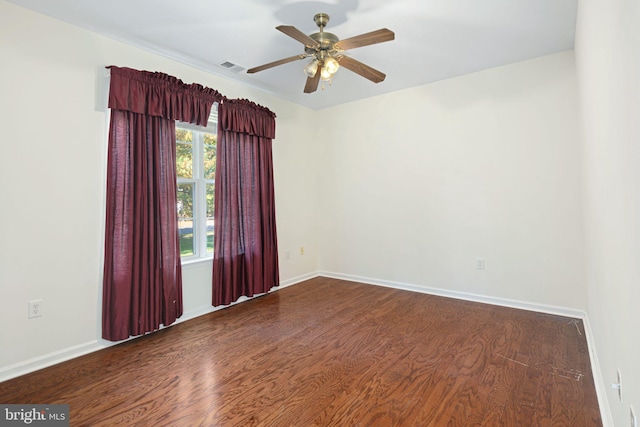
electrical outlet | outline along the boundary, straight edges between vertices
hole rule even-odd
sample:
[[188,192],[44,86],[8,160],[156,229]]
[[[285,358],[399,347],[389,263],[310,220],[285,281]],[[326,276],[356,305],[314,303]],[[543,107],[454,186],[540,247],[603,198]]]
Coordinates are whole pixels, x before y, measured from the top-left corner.
[[304,247],[300,247],[300,255],[304,255]]
[[42,315],[42,305],[43,301],[42,299],[39,299],[35,300],[29,301],[28,306],[28,318],[32,318],[41,317]]
[[633,427],[640,427],[638,424],[636,416],[634,411],[633,406],[630,406],[630,426]]
[[484,258],[476,258],[476,269],[483,270],[485,269],[485,262]]

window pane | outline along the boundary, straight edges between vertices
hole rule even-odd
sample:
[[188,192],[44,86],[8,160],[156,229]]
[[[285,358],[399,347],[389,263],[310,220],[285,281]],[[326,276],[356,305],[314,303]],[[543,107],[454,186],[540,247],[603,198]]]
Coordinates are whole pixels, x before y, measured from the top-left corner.
[[215,184],[211,183],[207,183],[209,184],[206,184],[206,216],[209,217],[213,217],[214,215],[214,194]]
[[176,138],[177,142],[185,142],[192,143],[193,141],[193,132],[188,130],[182,129],[176,129]]
[[211,183],[206,183],[206,205],[207,227],[206,233],[207,243],[207,252],[212,253],[213,251],[214,222],[214,194],[215,184]]
[[176,170],[178,178],[193,178],[193,145],[188,143],[177,143],[176,148]]
[[193,224],[193,220],[179,220],[178,225],[180,245],[180,252],[181,256],[189,256],[194,255],[194,245]]
[[213,144],[207,143],[207,136],[212,134],[205,134],[204,157],[204,179],[215,179],[216,155],[215,135],[213,138]]
[[207,218],[207,229],[206,233],[207,245],[207,250],[208,254],[213,252],[214,243],[213,239],[214,233],[214,219],[212,218]]
[[177,210],[179,219],[188,219],[194,217],[193,211],[194,191],[194,183],[181,183],[177,185]]
[[179,235],[181,256],[189,256],[194,255],[195,251],[194,227],[193,214],[194,183],[181,183],[177,185],[177,201],[178,223],[178,229]]

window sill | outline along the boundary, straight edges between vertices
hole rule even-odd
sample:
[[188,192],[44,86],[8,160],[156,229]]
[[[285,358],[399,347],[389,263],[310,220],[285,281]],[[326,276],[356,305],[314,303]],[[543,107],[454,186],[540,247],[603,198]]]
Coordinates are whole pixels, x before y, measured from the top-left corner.
[[207,264],[211,265],[212,263],[213,257],[208,257],[206,258],[196,258],[183,260],[181,261],[182,269],[186,269],[197,268]]

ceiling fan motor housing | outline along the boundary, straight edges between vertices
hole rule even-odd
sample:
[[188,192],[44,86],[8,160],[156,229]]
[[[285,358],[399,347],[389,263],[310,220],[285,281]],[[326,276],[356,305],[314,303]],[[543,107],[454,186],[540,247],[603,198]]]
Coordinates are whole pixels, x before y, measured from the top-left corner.
[[[318,32],[309,35],[310,38],[318,42],[320,46],[319,49],[322,50],[330,50],[333,48],[334,44],[338,42],[339,38],[334,34],[327,32]],[[310,54],[312,54],[319,48],[307,47],[306,46],[305,51]]]

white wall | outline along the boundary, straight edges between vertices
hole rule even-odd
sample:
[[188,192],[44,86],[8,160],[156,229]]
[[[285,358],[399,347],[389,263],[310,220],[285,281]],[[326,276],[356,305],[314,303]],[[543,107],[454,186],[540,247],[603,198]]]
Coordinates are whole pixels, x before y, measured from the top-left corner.
[[[573,52],[563,53],[489,70],[321,111],[327,125],[322,134],[326,169],[323,173],[320,268],[326,271],[465,293],[581,310],[586,308],[581,180],[581,155]],[[476,270],[476,257],[485,258],[485,270]]]
[[623,403],[619,402],[616,391],[608,389],[609,404],[616,426],[629,426],[629,406],[634,405],[636,415],[640,417],[640,306],[640,30],[640,2],[630,0],[613,0],[605,2],[593,0],[580,0],[576,44],[576,55],[583,115],[583,129],[585,149],[585,198],[587,253],[588,313],[594,330],[601,370],[606,383],[616,383],[616,370],[620,368],[623,379]]
[[[273,110],[278,115],[274,152],[277,222],[281,247],[316,246],[314,221],[316,184],[313,154],[315,148],[303,136],[313,117],[312,111],[203,72],[0,1],[0,121],[2,132],[0,163],[0,342],[0,377],[16,373],[16,366],[28,369],[57,356],[92,350],[107,343],[101,341],[100,320],[107,126],[106,96],[108,84],[106,64],[163,72],[178,77],[187,83],[196,82],[216,89],[230,98],[248,98]],[[184,280],[185,316],[211,310],[211,263],[185,267]],[[280,281],[286,282],[318,269],[314,251],[310,249],[303,257],[294,252],[288,260],[280,257]],[[43,298],[44,317],[27,320],[27,302]]]

